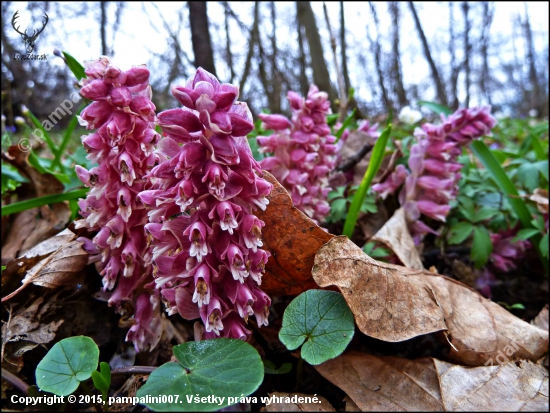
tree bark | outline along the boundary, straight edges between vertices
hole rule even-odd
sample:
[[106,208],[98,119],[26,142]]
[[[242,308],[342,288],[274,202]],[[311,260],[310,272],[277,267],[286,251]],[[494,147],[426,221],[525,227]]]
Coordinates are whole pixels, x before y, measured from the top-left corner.
[[228,67],[230,71],[230,78],[229,83],[232,83],[235,77],[235,74],[233,66],[233,58],[231,48],[231,44],[229,26],[229,13],[226,7],[224,10],[224,25],[226,37],[226,49],[227,61]]
[[392,64],[391,75],[393,79],[393,84],[394,92],[397,98],[400,108],[408,105],[405,89],[403,83],[400,58],[399,41],[399,30],[400,26],[399,3],[392,0],[388,5],[393,24],[392,41]]
[[107,17],[107,13],[106,9],[108,2],[106,2],[102,1],[101,3],[100,1],[101,15],[100,27],[101,35],[101,53],[104,57],[108,55],[108,50],[106,40],[106,35]]
[[309,87],[309,83],[306,72],[307,64],[306,60],[306,56],[304,48],[304,40],[302,30],[303,29],[298,20],[297,21],[298,42],[299,50],[299,59],[298,59],[300,67],[299,76],[298,75],[300,85],[300,89],[302,96],[306,96]]
[[314,82],[321,91],[327,92],[330,100],[333,111],[336,112],[337,108],[335,104],[336,94],[332,86],[327,65],[324,59],[323,49],[314,14],[310,2],[302,1],[296,2],[298,19],[300,25],[304,27],[306,36],[308,42],[313,72]]
[[527,6],[525,2],[525,19],[523,25],[526,48],[526,59],[528,63],[529,77],[528,82],[531,88],[528,94],[530,106],[529,110],[533,109],[537,110],[537,114],[541,114],[541,109],[539,106],[539,101],[538,97],[540,88],[536,69],[535,54],[533,44],[533,38],[529,18]]
[[437,97],[441,104],[448,105],[445,89],[440,77],[439,72],[432,57],[429,46],[420,21],[413,3],[412,1],[408,1],[415,23],[419,36],[421,40],[425,57],[429,64],[432,74],[436,89]]
[[483,71],[480,76],[479,87],[482,93],[486,99],[488,104],[492,106],[492,102],[489,84],[491,81],[490,70],[488,60],[489,36],[490,29],[493,19],[493,13],[490,2],[484,1],[483,4],[483,27],[480,41],[481,47],[481,52],[483,64]]
[[382,68],[381,57],[381,49],[379,39],[379,23],[376,11],[372,2],[369,2],[370,8],[372,13],[376,28],[376,41],[372,40],[369,33],[368,37],[375,60],[375,64],[378,77],[379,86],[381,91],[384,105],[386,111],[393,110],[393,104],[389,96],[384,80],[384,72]]
[[216,71],[214,61],[213,52],[209,30],[209,24],[207,12],[207,2],[192,1],[188,1],[192,45],[195,59],[193,64],[196,68],[201,67],[216,76]]
[[251,68],[254,51],[254,47],[256,43],[258,37],[259,25],[259,2],[256,0],[254,8],[254,20],[253,25],[250,31],[249,40],[249,47],[245,63],[245,67],[239,85],[239,89],[242,93],[249,74]]
[[349,92],[350,87],[351,87],[347,62],[346,47],[347,49],[346,38],[345,16],[344,13],[344,2],[340,0],[340,43],[341,51],[342,67],[345,86],[347,92]]
[[458,91],[458,77],[461,69],[461,65],[456,63],[455,33],[454,30],[455,21],[454,20],[454,13],[453,2],[449,2],[449,51],[451,62],[451,71],[450,75],[451,93],[449,104],[451,109],[457,110],[459,106]]
[[470,101],[470,89],[471,79],[470,62],[471,46],[469,36],[470,30],[471,30],[469,18],[469,6],[467,1],[462,1],[462,10],[465,24],[464,29],[463,35],[464,49],[464,58],[465,80],[465,86],[466,96],[464,104],[464,107],[469,107]]

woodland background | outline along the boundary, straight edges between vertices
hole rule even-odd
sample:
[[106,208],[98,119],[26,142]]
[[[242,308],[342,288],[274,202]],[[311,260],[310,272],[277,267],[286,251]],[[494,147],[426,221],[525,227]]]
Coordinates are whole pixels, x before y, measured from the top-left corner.
[[[2,99],[8,126],[14,125],[14,117],[20,115],[22,103],[40,119],[52,112],[73,90],[73,77],[61,60],[52,54],[54,48],[69,52],[80,61],[95,59],[100,55],[109,55],[121,66],[146,63],[152,72],[153,99],[159,111],[175,105],[169,86],[183,82],[200,65],[218,76],[221,81],[240,85],[241,99],[247,101],[254,115],[266,109],[273,113],[288,112],[285,96],[288,90],[295,90],[305,95],[311,82],[315,83],[333,99],[338,96],[339,87],[327,23],[321,2],[184,2],[180,3],[68,2],[9,2],[2,2]],[[490,104],[496,116],[526,117],[530,114],[542,118],[548,115],[548,19],[540,16],[541,3],[453,2],[425,3],[421,2],[329,2],[327,6],[336,54],[345,89],[355,88],[355,104],[359,110],[358,117],[371,118],[422,100],[432,100],[453,108]],[[47,53],[48,62],[13,60],[13,53],[24,51],[24,44],[11,25],[12,16],[18,9],[21,28],[38,28],[44,13],[49,15],[48,26],[37,40],[35,54]]]

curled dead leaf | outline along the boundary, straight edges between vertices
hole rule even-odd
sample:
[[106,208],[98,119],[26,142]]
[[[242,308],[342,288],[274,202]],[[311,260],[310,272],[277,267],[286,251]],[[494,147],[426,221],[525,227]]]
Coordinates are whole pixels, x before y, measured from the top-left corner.
[[527,323],[513,315],[497,304],[483,297],[479,293],[455,280],[426,271],[415,270],[376,261],[369,257],[346,237],[335,237],[318,251],[313,269],[313,277],[320,287],[336,286],[342,293],[354,315],[358,328],[365,334],[378,339],[391,342],[407,340],[416,336],[442,330],[448,330],[450,343],[455,350],[450,351],[449,356],[452,360],[472,366],[480,366],[504,354],[509,360],[520,359],[537,360],[548,351],[548,332]]
[[263,248],[271,253],[262,281],[261,288],[270,295],[296,295],[308,289],[318,288],[312,277],[311,272],[315,255],[318,249],[334,236],[326,232],[299,210],[293,206],[291,198],[285,188],[268,172],[264,172],[264,178],[273,185],[273,190],[268,197],[269,203],[265,211],[256,212],[257,217],[265,222],[265,226],[262,231]]
[[532,201],[536,203],[538,211],[544,214],[548,214],[549,210],[549,196],[548,191],[541,188],[536,188],[533,194],[528,198]]
[[536,326],[544,330],[548,331],[549,327],[549,307],[547,303],[545,306],[535,318],[531,322],[531,324]]
[[334,238],[318,251],[313,269],[313,277],[320,287],[337,286],[344,296],[355,317],[359,329],[365,334],[381,340],[393,342],[406,340],[416,336],[446,329],[443,312],[433,296],[426,288],[426,284],[421,276],[421,272],[379,262],[371,258],[345,236],[340,236]]
[[39,244],[30,250],[23,256],[9,262],[1,277],[8,277],[16,274],[21,275],[25,274],[22,284],[19,288],[10,294],[2,298],[3,302],[13,297],[28,285],[32,283],[41,286],[49,288],[54,288],[62,285],[75,284],[75,275],[82,271],[86,265],[88,260],[88,253],[82,249],[82,242],[76,241],[76,234],[67,229],[55,236]]
[[406,267],[414,269],[424,269],[422,262],[408,228],[405,215],[405,210],[401,207],[395,211],[395,213],[370,240],[382,242],[388,246],[397,256],[404,265]]
[[[299,393],[293,393],[276,392],[268,394],[268,395],[271,400],[275,400],[275,402],[271,402],[261,409],[261,411],[268,412],[300,412],[304,411],[311,412],[336,412],[333,406],[323,397],[316,395],[316,396]],[[319,403],[312,403],[300,402],[297,400],[306,400],[305,398],[311,399],[315,396]],[[286,400],[280,403],[279,400]],[[296,402],[292,402],[293,398]]]
[[452,364],[428,357],[412,360],[394,357],[379,357],[357,352],[349,352],[315,367],[322,376],[346,392],[356,405],[363,411],[548,411],[548,372],[543,368],[528,361],[483,367],[466,367]]

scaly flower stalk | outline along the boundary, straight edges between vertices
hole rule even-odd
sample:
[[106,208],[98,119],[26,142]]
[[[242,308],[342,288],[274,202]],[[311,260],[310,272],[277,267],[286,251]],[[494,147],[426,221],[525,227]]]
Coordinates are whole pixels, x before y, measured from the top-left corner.
[[403,167],[398,167],[388,178],[385,182],[374,185],[373,190],[379,192],[383,198],[396,190],[404,183],[403,188],[399,194],[399,202],[405,209],[411,232],[417,242],[427,231],[438,234],[420,220],[421,214],[444,223],[450,210],[449,202],[456,198],[462,165],[456,161],[462,151],[462,147],[474,140],[484,135],[489,134],[496,121],[490,114],[490,106],[470,109],[461,109],[446,118],[442,117],[442,125],[425,124],[415,130],[415,137],[419,140],[411,148],[408,164],[408,171]]
[[213,75],[200,68],[185,86],[172,86],[172,93],[184,107],[163,111],[158,116],[158,123],[164,131],[164,137],[157,145],[159,163],[149,175],[154,185],[150,190],[141,192],[139,197],[149,209],[150,223],[145,226],[152,248],[155,282],[167,306],[169,314],[179,313],[183,318],[191,320],[200,317],[205,325],[205,338],[225,337],[245,339],[250,333],[245,326],[249,316],[254,315],[259,326],[266,325],[271,300],[259,287],[269,253],[261,249],[261,229],[265,224],[252,214],[257,207],[265,211],[272,185],[262,178],[262,170],[252,155],[246,136],[253,128],[252,119],[246,104],[237,101],[238,87],[228,84],[221,84]]
[[274,114],[260,114],[264,127],[276,131],[273,135],[265,137],[261,136],[257,138],[261,153],[273,153],[273,155],[262,160],[260,164],[264,169],[272,173],[291,195],[294,205],[316,222],[320,222],[324,220],[330,211],[330,206],[327,201],[327,196],[330,189],[328,181],[328,174],[334,169],[337,149],[334,143],[336,138],[330,134],[330,129],[326,122],[326,115],[331,112],[327,94],[320,91],[315,85],[311,85],[306,99],[301,98],[297,93],[290,91],[288,97],[293,114],[291,122],[282,115]]
[[143,227],[147,222],[147,212],[136,196],[148,186],[144,177],[154,163],[153,145],[159,137],[154,128],[155,107],[151,101],[151,89],[148,83],[149,71],[143,66],[124,71],[112,65],[106,56],[86,65],[86,77],[81,83],[81,95],[93,101],[81,114],[80,122],[95,133],[81,137],[88,154],[87,158],[99,165],[89,170],[76,165],[77,176],[91,189],[86,198],[78,202],[84,219],[76,222],[76,228],[86,228],[98,232],[91,242],[85,239],[85,248],[92,254],[101,254],[101,260],[95,264],[103,277],[104,290],[114,290],[110,296],[109,305],[114,305],[122,312],[126,302],[134,303],[135,315],[126,340],[132,340],[138,351],[150,350],[157,345],[161,333],[159,296],[155,293],[149,262],[150,256]]

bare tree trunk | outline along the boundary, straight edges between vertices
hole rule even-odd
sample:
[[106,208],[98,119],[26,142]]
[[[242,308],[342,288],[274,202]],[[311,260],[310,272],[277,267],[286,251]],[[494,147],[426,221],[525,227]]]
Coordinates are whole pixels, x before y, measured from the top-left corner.
[[466,96],[464,104],[464,107],[469,107],[470,99],[470,86],[471,80],[470,75],[470,60],[471,46],[469,38],[469,34],[471,29],[468,13],[469,15],[469,6],[467,1],[462,1],[462,9],[465,25],[463,34],[464,50],[464,57],[465,79],[465,86]]
[[491,2],[483,1],[483,27],[480,41],[481,47],[481,52],[483,63],[483,71],[479,79],[479,87],[487,101],[492,107],[492,102],[489,84],[491,80],[488,61],[488,55],[489,37],[490,27],[493,20],[494,12],[491,8]]
[[382,67],[380,53],[381,55],[381,49],[379,39],[379,23],[376,11],[372,2],[369,2],[370,8],[372,13],[376,28],[376,41],[373,41],[368,32],[367,32],[371,47],[373,53],[375,58],[375,64],[378,77],[379,86],[382,93],[383,102],[385,107],[386,112],[393,109],[393,105],[384,82],[384,73]]
[[340,0],[340,40],[341,54],[343,75],[345,84],[346,91],[350,92],[349,91],[350,87],[351,87],[347,62],[346,50],[347,46],[346,41],[346,32],[345,21],[344,6],[344,2]]
[[525,2],[525,19],[523,25],[526,49],[526,58],[528,65],[529,74],[528,78],[531,90],[529,92],[529,97],[530,109],[536,109],[538,114],[542,111],[539,105],[539,98],[540,88],[536,69],[535,54],[533,44],[533,39],[528,12],[527,5]]
[[392,18],[393,29],[392,38],[392,60],[391,73],[393,80],[393,84],[394,92],[397,97],[399,104],[401,108],[408,105],[405,89],[403,84],[400,59],[399,40],[399,29],[400,25],[399,4],[398,2],[393,1],[388,4],[390,14]]
[[235,77],[235,74],[233,66],[233,58],[231,50],[231,44],[229,26],[229,13],[226,7],[224,10],[224,25],[226,37],[226,49],[227,61],[228,67],[230,71],[230,78],[229,83],[232,83]]
[[302,33],[302,27],[297,20],[298,43],[299,47],[299,63],[300,67],[299,78],[301,94],[304,96],[307,94],[309,86],[309,82],[307,78],[306,71],[307,64],[306,61],[306,56],[304,48],[304,41]]
[[209,24],[207,12],[207,2],[192,1],[188,1],[189,13],[191,32],[191,37],[195,60],[194,61],[194,65],[196,68],[201,67],[216,76],[216,72],[209,30]]
[[259,24],[259,2],[256,0],[254,8],[254,20],[253,25],[250,31],[249,43],[249,47],[245,63],[245,67],[239,84],[241,93],[244,89],[244,87],[251,69],[253,55],[254,53],[254,47],[256,43],[256,39],[258,38]]
[[416,10],[412,1],[409,1],[408,3],[414,18],[416,27],[422,43],[425,56],[429,64],[432,74],[433,79],[436,87],[437,97],[441,104],[448,105],[445,89],[440,76],[438,70],[432,57],[426,37],[422,28],[422,26],[417,14]]
[[450,109],[457,110],[459,106],[458,91],[458,79],[461,68],[461,65],[456,63],[456,54],[454,24],[455,26],[454,15],[454,11],[453,2],[449,2],[449,47],[449,52],[451,60],[451,64],[450,83],[451,84]]
[[296,1],[298,20],[300,25],[304,27],[306,36],[308,42],[311,59],[311,63],[313,71],[314,82],[319,89],[328,93],[332,108],[335,113],[337,106],[335,105],[336,95],[331,83],[328,69],[324,58],[323,49],[314,14],[310,2],[304,1]]
[[104,57],[108,55],[108,50],[106,40],[107,15],[106,7],[107,7],[108,2],[102,1],[101,3],[100,1],[101,15],[100,27],[101,35],[101,53]]
[[278,51],[276,35],[276,29],[277,25],[276,20],[276,12],[275,1],[270,1],[272,31],[271,42],[272,50],[271,63],[272,71],[272,98],[270,102],[270,109],[272,113],[281,113],[281,104],[282,78],[277,62]]

